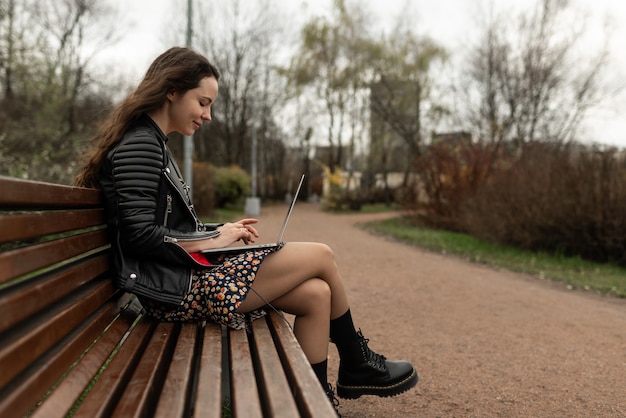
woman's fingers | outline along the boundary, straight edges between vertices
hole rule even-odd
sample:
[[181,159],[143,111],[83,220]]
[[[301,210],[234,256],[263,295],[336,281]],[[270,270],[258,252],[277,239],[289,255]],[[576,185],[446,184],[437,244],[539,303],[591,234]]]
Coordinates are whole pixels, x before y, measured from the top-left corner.
[[225,245],[229,245],[237,241],[243,241],[246,245],[255,242],[255,238],[259,237],[258,231],[251,225],[258,222],[258,220],[253,218],[246,218],[233,223],[226,223],[217,229],[221,232],[220,236],[231,241]]
[[259,237],[259,235],[257,231],[254,227],[247,225],[246,227],[247,231],[253,235],[255,237]]
[[[255,237],[259,237],[258,231],[251,225],[254,224],[258,222],[258,219],[248,218],[247,219],[243,219],[235,223],[238,227],[243,228],[248,232],[251,234],[250,238]],[[251,242],[255,242],[252,239]]]

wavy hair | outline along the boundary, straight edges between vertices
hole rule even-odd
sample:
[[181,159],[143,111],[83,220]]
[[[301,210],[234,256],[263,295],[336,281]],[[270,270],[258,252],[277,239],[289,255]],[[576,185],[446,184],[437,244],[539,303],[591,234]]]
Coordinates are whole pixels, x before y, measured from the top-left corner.
[[99,188],[99,172],[108,152],[122,139],[124,134],[143,114],[160,108],[165,102],[168,93],[174,91],[182,94],[199,86],[200,81],[207,77],[213,77],[218,81],[220,76],[219,70],[203,56],[188,48],[182,47],[174,47],[169,49],[156,58],[148,69],[143,79],[134,91],[115,108],[99,127],[92,139],[92,148],[88,150],[85,158],[86,162],[78,174],[74,182],[76,186]]

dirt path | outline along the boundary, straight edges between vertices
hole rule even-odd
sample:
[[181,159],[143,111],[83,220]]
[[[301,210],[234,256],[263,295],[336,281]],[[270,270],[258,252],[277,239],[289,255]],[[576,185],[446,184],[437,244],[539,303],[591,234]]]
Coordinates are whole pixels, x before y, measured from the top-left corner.
[[[491,269],[452,257],[426,252],[369,234],[354,227],[354,223],[389,215],[331,215],[320,212],[318,205],[298,203],[286,235],[286,241],[318,241],[327,243],[333,248],[348,291],[356,324],[370,340],[370,347],[392,359],[405,358],[416,366],[421,379],[415,389],[394,398],[363,397],[357,400],[341,400],[340,411],[347,417],[626,417],[626,301],[599,297],[577,292],[524,275]],[[273,239],[284,214],[285,206],[262,207],[260,230],[265,240]],[[333,346],[331,350],[329,377],[332,383],[336,378],[337,356]]]

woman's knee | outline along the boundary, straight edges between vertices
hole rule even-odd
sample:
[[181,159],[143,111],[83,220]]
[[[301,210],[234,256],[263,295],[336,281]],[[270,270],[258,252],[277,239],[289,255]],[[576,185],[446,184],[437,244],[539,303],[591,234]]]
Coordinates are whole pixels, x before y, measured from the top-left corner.
[[316,252],[321,259],[326,260],[333,263],[335,262],[335,258],[333,249],[329,246],[327,244],[321,243],[316,243]]
[[290,305],[291,309],[297,311],[296,313],[302,315],[309,314],[313,312],[326,311],[330,312],[331,300],[331,290],[329,285],[323,279],[313,278],[303,282],[291,292],[286,295],[286,299],[283,299],[282,302]]
[[315,306],[330,306],[331,296],[331,289],[327,282],[318,278],[313,278],[302,283],[301,287],[303,287],[303,302]]

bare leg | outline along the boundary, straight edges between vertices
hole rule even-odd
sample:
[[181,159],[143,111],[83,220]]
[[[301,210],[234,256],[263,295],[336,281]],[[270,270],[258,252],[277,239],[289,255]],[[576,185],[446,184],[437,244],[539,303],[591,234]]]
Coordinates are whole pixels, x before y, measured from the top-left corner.
[[281,310],[295,315],[294,328],[294,334],[310,363],[314,364],[326,360],[328,356],[328,341],[330,329],[330,305],[331,295],[329,286],[322,279],[309,279],[271,303]]
[[[254,290],[249,293],[246,299],[239,307],[239,312],[248,312],[263,306],[269,301],[276,307],[296,316],[294,332],[307,357],[312,364],[325,360],[327,356],[330,320],[343,315],[348,309],[348,302],[342,280],[337,268],[332,250],[324,244],[312,243],[288,243],[280,250],[269,255],[261,265],[252,286]],[[261,294],[262,300],[256,293]]]
[[[258,271],[252,287],[268,301],[273,302],[307,280],[317,277],[327,283],[331,291],[331,306],[330,319],[334,319],[345,313],[349,307],[346,292],[331,249],[326,244],[303,242],[288,243],[280,250],[267,256]],[[246,312],[256,309],[265,305],[265,301],[258,297],[254,292],[250,292],[245,301],[240,305],[239,311]]]

